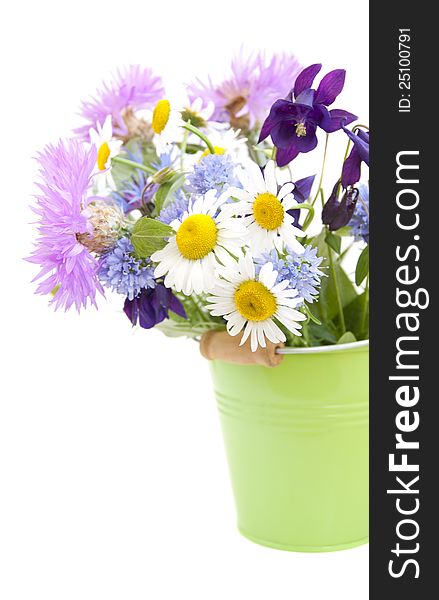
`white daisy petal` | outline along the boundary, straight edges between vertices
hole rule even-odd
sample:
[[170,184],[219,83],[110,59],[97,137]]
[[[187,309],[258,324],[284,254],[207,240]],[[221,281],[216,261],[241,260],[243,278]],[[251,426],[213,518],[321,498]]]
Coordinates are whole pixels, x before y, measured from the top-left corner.
[[258,324],[257,329],[257,339],[259,346],[263,347],[264,348],[266,347],[266,343],[264,333],[263,326],[262,324]]
[[277,187],[278,187],[276,179],[275,170],[275,162],[271,160],[267,162],[264,171],[264,178],[266,186],[266,190],[272,195],[277,196]]
[[270,290],[272,289],[275,283],[278,274],[273,268],[272,263],[265,263],[261,269],[259,275],[259,280]]
[[241,346],[244,345],[248,338],[251,333],[252,329],[252,324],[249,322],[248,321],[245,327],[244,332],[239,345]]
[[259,193],[263,193],[267,191],[267,189],[265,181],[260,168],[255,162],[250,162],[247,168],[249,175],[250,181],[253,185],[255,190]]
[[257,350],[258,344],[257,327],[258,326],[253,324],[251,332],[251,339],[250,337],[251,344],[251,348],[252,352],[255,352]]
[[294,183],[290,182],[286,182],[281,188],[278,194],[278,198],[281,200],[291,193],[294,189],[295,188]]

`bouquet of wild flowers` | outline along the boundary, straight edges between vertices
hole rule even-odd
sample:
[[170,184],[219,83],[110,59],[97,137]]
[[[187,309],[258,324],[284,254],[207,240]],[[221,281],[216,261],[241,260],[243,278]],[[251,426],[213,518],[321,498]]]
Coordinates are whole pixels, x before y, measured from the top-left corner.
[[[80,107],[85,124],[77,129],[73,138],[47,146],[38,156],[41,180],[34,210],[38,216],[38,239],[30,261],[40,265],[38,293],[51,295],[55,308],[85,307],[107,288],[123,297],[124,311],[131,323],[147,329],[158,326],[171,335],[198,336],[211,329],[226,329],[231,336],[242,335],[241,345],[249,338],[252,351],[269,341],[308,346],[366,339],[368,335],[368,185],[359,183],[361,164],[369,162],[369,132],[362,124],[348,128],[358,117],[344,110],[330,108],[344,87],[345,71],[333,70],[314,85],[322,66],[317,64],[301,70],[294,56],[275,56],[269,61],[261,54],[246,60],[240,55],[232,64],[230,78],[220,84],[195,82],[187,87],[188,101],[178,107],[166,99],[161,80],[149,70],[134,65],[119,73]],[[318,144],[317,129],[326,134],[324,157],[331,132],[342,130],[347,135],[347,149],[339,174],[334,175],[334,186],[327,200],[322,188],[323,168],[315,190],[313,174],[292,182],[289,165],[301,153],[312,152]],[[355,241],[362,243],[353,283],[343,268],[344,259]],[[320,232],[308,234],[318,221]]]

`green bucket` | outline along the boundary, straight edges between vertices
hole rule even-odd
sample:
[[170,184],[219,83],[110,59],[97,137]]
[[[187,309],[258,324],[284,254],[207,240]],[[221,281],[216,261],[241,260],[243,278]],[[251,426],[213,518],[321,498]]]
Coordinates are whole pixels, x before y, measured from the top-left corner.
[[238,528],[244,536],[259,544],[285,550],[307,552],[320,552],[347,549],[366,543],[368,538],[368,342],[305,349],[283,348],[284,358],[279,367],[245,366],[213,360],[211,367],[237,510]]

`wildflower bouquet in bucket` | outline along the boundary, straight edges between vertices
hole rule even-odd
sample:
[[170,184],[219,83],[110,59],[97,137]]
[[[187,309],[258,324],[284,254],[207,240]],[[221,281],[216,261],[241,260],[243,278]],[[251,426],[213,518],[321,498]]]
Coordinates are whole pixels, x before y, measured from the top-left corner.
[[[121,306],[132,325],[147,329],[157,326],[170,335],[184,335],[197,338],[210,331],[223,331],[253,352],[269,343],[309,347],[362,340],[368,338],[368,276],[369,206],[367,182],[360,183],[362,163],[369,163],[369,134],[366,126],[355,124],[357,117],[348,111],[331,107],[344,87],[345,73],[342,69],[329,72],[314,83],[322,68],[318,63],[302,70],[294,56],[257,54],[249,58],[239,55],[232,63],[229,77],[221,83],[196,81],[186,86],[187,100],[178,105],[167,99],[162,82],[152,71],[135,65],[120,71],[79,108],[82,122],[71,138],[46,146],[38,155],[40,178],[35,207],[38,234],[35,250],[28,260],[39,265],[37,293],[48,295],[55,308],[82,310],[109,292],[121,295]],[[322,187],[324,165],[333,132],[346,136],[346,152],[328,195]],[[313,152],[319,145],[324,147],[321,173],[291,177],[292,166],[298,155]],[[355,253],[355,264],[345,271],[351,251]]]

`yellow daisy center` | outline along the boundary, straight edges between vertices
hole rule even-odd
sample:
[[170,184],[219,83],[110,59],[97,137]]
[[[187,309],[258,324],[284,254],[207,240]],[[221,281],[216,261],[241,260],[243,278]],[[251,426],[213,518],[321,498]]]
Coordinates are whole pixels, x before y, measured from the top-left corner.
[[240,313],[246,320],[253,321],[264,321],[273,316],[277,309],[277,303],[275,298],[271,291],[262,283],[253,280],[249,280],[242,283],[236,290],[234,294],[234,301],[237,308]]
[[[214,154],[220,155],[224,155],[226,153],[226,149],[222,147],[216,146],[213,147],[214,151]],[[210,150],[208,149],[206,149],[201,155],[201,159],[211,154]]]
[[110,155],[110,150],[109,146],[107,142],[104,142],[99,148],[97,154],[97,163],[98,169],[102,171],[106,169],[106,164]]
[[203,258],[212,251],[216,244],[218,231],[216,224],[212,217],[204,214],[195,214],[186,218],[180,226],[176,235],[176,242],[179,250],[183,257],[189,260],[197,260]]
[[170,103],[167,99],[163,99],[158,101],[153,111],[152,124],[153,131],[157,134],[161,134],[166,126],[169,120],[171,107],[170,108]]
[[253,206],[253,212],[256,222],[263,228],[271,231],[276,229],[281,226],[284,220],[284,209],[279,199],[274,195],[267,192],[258,195],[255,199]]

